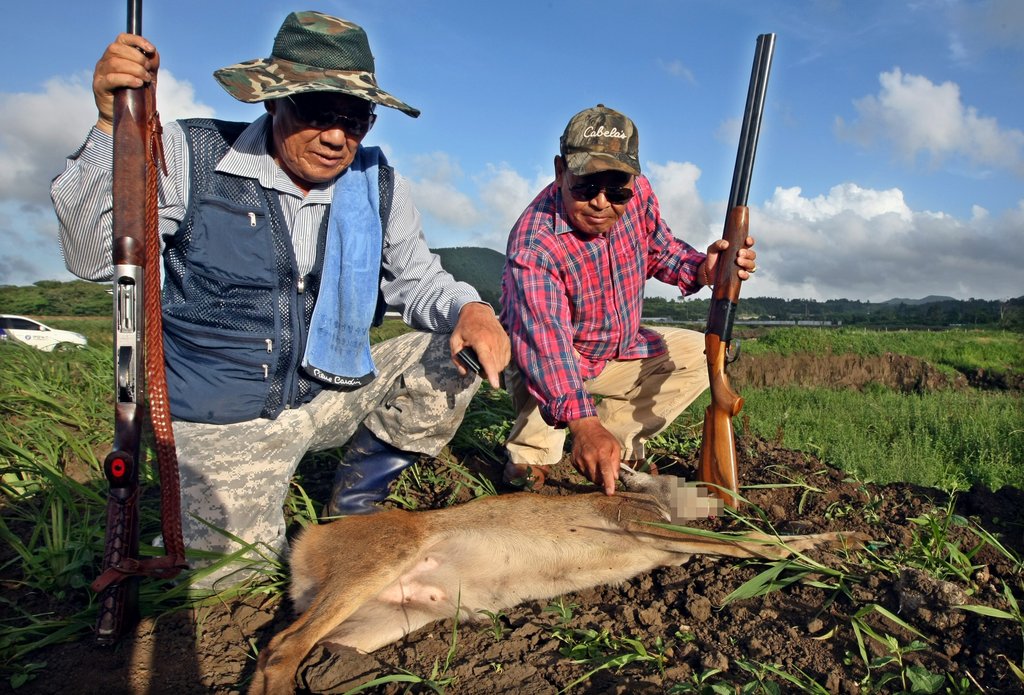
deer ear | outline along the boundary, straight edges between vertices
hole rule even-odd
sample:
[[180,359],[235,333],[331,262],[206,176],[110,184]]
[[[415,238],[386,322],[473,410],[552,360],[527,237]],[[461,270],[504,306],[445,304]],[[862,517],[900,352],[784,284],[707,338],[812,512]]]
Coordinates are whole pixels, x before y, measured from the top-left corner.
[[620,467],[619,479],[627,491],[648,494],[655,497],[664,504],[669,498],[669,493],[673,492],[682,481],[674,476],[666,475],[653,476],[647,473],[638,471],[623,463]]

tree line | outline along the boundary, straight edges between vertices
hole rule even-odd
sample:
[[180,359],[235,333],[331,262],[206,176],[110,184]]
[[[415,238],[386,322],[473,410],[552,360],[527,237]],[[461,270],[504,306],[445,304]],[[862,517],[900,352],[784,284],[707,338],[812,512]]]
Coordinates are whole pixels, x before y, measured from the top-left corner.
[[[971,328],[1000,328],[1024,331],[1024,296],[1008,300],[955,299],[946,297],[931,297],[920,300],[895,299],[876,303],[861,300],[837,299],[822,301],[807,299],[785,299],[769,297],[740,298],[737,313],[737,320],[773,322],[821,322],[834,325],[872,327]],[[651,297],[644,301],[644,318],[681,322],[699,322],[707,320],[710,299],[673,300]]]
[[[955,327],[1024,330],[1024,296],[1007,300],[955,299],[948,297],[928,297],[916,300],[896,299],[880,302],[846,299],[818,300],[763,297],[740,298],[736,320],[767,322],[816,322],[831,325],[856,326],[873,328],[892,327],[944,328]],[[112,314],[112,300],[109,283],[95,283],[79,280],[67,282],[44,280],[28,286],[0,285],[0,313],[19,314],[34,316],[103,316]],[[504,255],[485,248],[445,248],[435,250],[447,270],[457,279],[475,287],[483,299],[497,309],[500,304],[500,284]],[[650,297],[645,300],[643,315],[647,320],[686,323],[703,323],[708,315],[710,299],[669,299]]]

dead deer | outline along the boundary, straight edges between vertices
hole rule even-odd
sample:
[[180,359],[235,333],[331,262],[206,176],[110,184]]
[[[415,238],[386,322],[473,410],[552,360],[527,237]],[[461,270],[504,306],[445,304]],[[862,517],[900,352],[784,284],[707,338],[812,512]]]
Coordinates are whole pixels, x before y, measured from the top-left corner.
[[680,565],[697,553],[742,558],[780,558],[820,545],[857,547],[866,539],[859,534],[825,533],[784,537],[785,545],[777,537],[751,532],[726,541],[682,533],[650,524],[705,518],[720,511],[720,502],[701,488],[686,486],[674,476],[653,476],[623,470],[625,491],[610,497],[601,492],[559,497],[526,492],[487,497],[449,508],[419,512],[392,510],[366,516],[352,516],[306,529],[297,540],[291,554],[291,597],[301,617],[274,637],[260,655],[249,695],[293,694],[297,671],[310,650],[319,642],[345,645],[369,653],[429,623],[458,615],[460,621],[478,620],[482,611],[496,612],[532,600],[540,600],[599,585],[621,583],[656,567]]

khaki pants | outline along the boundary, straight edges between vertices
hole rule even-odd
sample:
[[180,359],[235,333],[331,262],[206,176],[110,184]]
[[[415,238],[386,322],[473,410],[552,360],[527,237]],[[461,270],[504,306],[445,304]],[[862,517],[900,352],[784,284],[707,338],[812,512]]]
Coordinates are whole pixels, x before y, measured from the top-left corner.
[[[635,360],[611,360],[599,376],[585,382],[585,388],[593,395],[602,397],[597,407],[599,420],[620,442],[624,461],[639,461],[645,458],[644,443],[668,427],[682,411],[709,386],[704,349],[704,335],[690,330],[666,327],[653,329],[663,336],[668,352],[659,356]],[[506,444],[508,460],[513,463],[537,466],[553,465],[562,459],[567,429],[554,429],[543,420],[536,401],[528,392],[516,368],[510,368],[506,374],[509,390],[518,416]]]
[[[188,549],[227,554],[242,547],[223,532],[239,537],[270,557],[283,554],[287,547],[283,509],[293,474],[306,453],[342,446],[362,422],[381,439],[403,450],[436,456],[454,435],[481,381],[474,376],[461,377],[450,360],[449,335],[415,332],[377,344],[370,348],[379,374],[375,380],[355,391],[323,391],[309,403],[284,411],[274,420],[260,419],[225,425],[173,421],[181,486],[183,538]],[[207,589],[222,577],[227,585],[252,574],[244,564],[237,573],[229,566],[194,584]],[[210,563],[191,561],[193,569]]]

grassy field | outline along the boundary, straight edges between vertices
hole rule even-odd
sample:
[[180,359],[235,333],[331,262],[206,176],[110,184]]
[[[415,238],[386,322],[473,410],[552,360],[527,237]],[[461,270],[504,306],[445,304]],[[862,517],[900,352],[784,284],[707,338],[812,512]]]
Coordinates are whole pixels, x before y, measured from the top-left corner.
[[994,490],[1006,485],[1024,488],[1024,412],[1020,396],[974,391],[941,391],[929,394],[903,394],[880,388],[864,392],[836,389],[770,388],[744,392],[747,427],[765,439],[778,439],[783,446],[816,454],[826,462],[869,482],[908,482],[946,490],[965,489],[978,482]]
[[[768,388],[744,390],[745,406],[739,428],[794,449],[811,452],[836,467],[875,482],[907,482],[946,489],[981,483],[995,490],[1005,485],[1024,488],[1024,406],[1019,393],[974,390],[942,391],[926,394],[901,394],[882,388],[855,391],[844,389]],[[975,373],[981,370],[1002,375],[1024,373],[1024,335],[1003,331],[872,331],[861,329],[784,328],[758,332],[753,339],[741,339],[744,355],[822,353],[880,356],[892,353],[920,358],[947,372]],[[709,398],[705,393],[661,439],[668,450],[698,446],[699,425]],[[83,332],[95,347],[111,344],[107,319],[52,319],[47,319],[53,326]],[[383,340],[409,330],[398,320],[389,320],[374,331],[374,340]],[[487,409],[510,408],[506,401],[487,405]]]
[[[744,421],[756,435],[779,441],[790,448],[812,452],[834,466],[874,482],[907,482],[945,489],[963,489],[979,482],[994,490],[1006,485],[1024,488],[1024,411],[1020,393],[974,390],[941,390],[925,394],[898,393],[881,387],[862,390],[786,387],[745,390]],[[789,328],[771,331],[742,345],[746,354],[853,354],[870,357],[891,353],[919,358],[948,373],[1010,375],[1024,373],[1024,336],[1004,331],[906,331],[884,332],[855,329],[828,330]]]
[[[56,620],[0,598],[4,606],[0,638],[0,663],[14,684],[32,673],[31,653],[41,646],[86,632],[92,621],[91,595],[85,588],[94,575],[101,548],[105,489],[99,477],[100,463],[111,443],[113,403],[109,320],[40,317],[52,326],[83,332],[91,343],[86,349],[48,354],[13,344],[0,344],[0,536],[7,547],[0,556],[0,573],[7,581],[79,604],[77,615]],[[967,390],[908,395],[877,388],[861,392],[830,389],[773,388],[747,390],[739,429],[811,453],[866,482],[904,481],[954,491],[979,482],[994,489],[1006,485],[1024,488],[1024,413],[1020,394]],[[748,354],[762,352],[903,353],[963,371],[983,370],[1024,371],[1021,336],[997,332],[895,333],[779,329],[744,344]],[[482,388],[456,439],[458,449],[495,457],[511,422],[511,409],[506,394]],[[651,446],[655,453],[689,454],[699,446],[700,421],[708,399],[706,394]],[[175,602],[175,596],[166,593],[144,597],[148,607]],[[143,520],[145,539],[159,527],[151,506]],[[375,335],[380,340],[403,330],[391,321]],[[309,504],[300,497],[291,502],[297,510]]]

